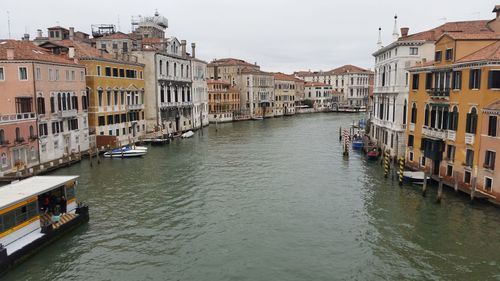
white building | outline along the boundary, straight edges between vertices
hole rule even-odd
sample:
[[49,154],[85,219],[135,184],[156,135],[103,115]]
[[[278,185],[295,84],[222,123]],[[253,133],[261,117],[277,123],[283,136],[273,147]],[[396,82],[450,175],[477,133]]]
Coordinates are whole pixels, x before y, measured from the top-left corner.
[[194,128],[200,128],[209,124],[208,115],[208,99],[207,76],[207,62],[200,60],[195,57],[195,43],[192,43],[191,62],[192,79],[193,101],[193,123]]
[[304,99],[312,101],[314,106],[314,110],[320,112],[326,112],[331,110],[332,92],[332,86],[321,82],[306,82],[305,85],[305,92],[304,90],[305,95]]
[[405,135],[407,120],[407,111],[409,102],[408,98],[409,86],[408,88],[409,75],[406,69],[413,66],[418,62],[423,60],[431,60],[434,55],[434,36],[432,31],[422,32],[410,35],[408,35],[408,28],[401,28],[402,37],[399,37],[395,18],[393,37],[393,42],[386,46],[382,46],[381,34],[379,34],[378,49],[373,55],[375,58],[375,74],[372,115],[371,119],[372,125],[370,132],[371,136],[382,149],[390,151],[391,156],[403,156],[405,153],[406,142]]

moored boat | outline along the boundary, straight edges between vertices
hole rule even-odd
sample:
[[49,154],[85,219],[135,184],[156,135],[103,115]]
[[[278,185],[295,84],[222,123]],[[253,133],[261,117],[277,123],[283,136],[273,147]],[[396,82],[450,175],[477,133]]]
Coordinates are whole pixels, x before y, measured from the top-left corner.
[[183,138],[192,138],[190,137],[194,136],[194,133],[192,131],[188,131],[184,133],[180,136]]
[[[403,174],[403,179],[408,182],[416,184],[421,184],[424,182],[425,174],[423,171],[404,171]],[[426,178],[429,179],[429,177]]]
[[35,176],[0,188],[0,274],[35,252],[39,250],[45,245],[77,226],[89,220],[88,206],[76,202],[76,188],[78,176]]
[[353,150],[361,150],[363,147],[363,140],[355,140],[352,142],[352,146]]
[[104,153],[103,156],[106,158],[123,158],[140,157],[146,154],[148,150],[138,149],[134,149],[127,147],[123,147],[125,148],[114,149],[110,151]]
[[367,154],[367,159],[370,160],[377,160],[379,156],[379,154],[377,150],[376,149],[369,151]]
[[147,151],[148,149],[149,148],[145,146],[141,146],[133,145],[131,146],[125,146],[121,148],[124,149],[131,149],[140,150]]

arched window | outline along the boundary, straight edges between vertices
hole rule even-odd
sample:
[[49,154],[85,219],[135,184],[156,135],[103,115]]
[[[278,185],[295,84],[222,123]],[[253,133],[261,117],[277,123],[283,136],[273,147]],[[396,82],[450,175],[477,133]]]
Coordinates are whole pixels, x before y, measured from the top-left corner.
[[44,98],[42,97],[37,97],[37,113],[40,114],[45,114],[45,105]]
[[451,130],[456,131],[458,127],[458,122],[459,118],[458,107],[454,105],[453,110],[450,114],[449,121],[449,127],[448,125],[449,130]]
[[52,96],[50,98],[50,103],[51,113],[54,113],[55,111],[55,98],[56,97]]
[[0,129],[0,145],[6,144],[5,143],[5,133],[3,129]]
[[71,108],[71,100],[70,93],[68,93],[67,92],[66,97],[67,110],[70,110]]
[[177,85],[174,89],[174,94],[175,102],[178,102],[178,90]]
[[98,105],[100,108],[103,104],[103,92],[102,90],[98,90]]
[[185,88],[183,87],[181,88],[182,96],[182,102],[185,102],[186,101],[185,96]]
[[446,130],[448,129],[449,119],[449,114],[448,110],[449,111],[448,107],[444,107],[446,108],[443,108],[443,116],[442,129]]
[[62,102],[61,93],[59,93],[57,94],[58,104],[58,111],[61,111],[62,107]]
[[477,115],[477,111],[475,107],[472,107],[470,113],[467,114],[466,125],[466,133],[475,134],[477,129],[477,120],[478,116]]
[[6,153],[2,153],[0,160],[1,164],[3,167],[7,166],[7,158]]
[[168,103],[172,102],[171,92],[171,88],[169,87],[167,87],[167,102],[170,102]]
[[412,107],[411,116],[411,123],[415,124],[417,119],[417,108],[416,103],[413,103]]
[[424,115],[424,124],[425,126],[429,126],[429,105],[426,105]]
[[17,142],[21,142],[21,134],[19,126],[18,128],[17,126],[15,130],[16,140]]
[[191,94],[189,86],[187,89],[187,101],[190,102],[191,100]]
[[177,65],[178,64],[174,63],[174,77],[178,76],[177,75]]
[[29,128],[29,134],[30,138],[34,138],[35,134],[34,132],[34,128],[35,127],[31,126]]
[[163,85],[161,85],[160,88],[160,102],[163,102],[161,103],[165,102],[165,93],[164,89],[165,89]]

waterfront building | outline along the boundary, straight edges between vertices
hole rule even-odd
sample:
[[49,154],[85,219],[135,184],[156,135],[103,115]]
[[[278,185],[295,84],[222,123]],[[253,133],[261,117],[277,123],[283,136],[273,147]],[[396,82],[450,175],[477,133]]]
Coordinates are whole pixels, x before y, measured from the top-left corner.
[[[408,75],[407,68],[415,66],[416,63],[423,60],[430,61],[434,55],[434,44],[437,38],[443,31],[438,28],[409,35],[409,28],[401,28],[401,36],[399,36],[397,28],[397,16],[394,20],[393,40],[394,41],[386,46],[382,46],[381,35],[381,30],[379,27],[379,33],[378,50],[372,54],[375,58],[375,80],[373,92],[373,105],[371,108],[371,122],[370,135],[377,145],[385,151],[388,151],[392,157],[405,155],[406,141],[405,135],[406,131],[406,113],[408,106],[408,84],[409,80]],[[451,27],[446,26],[446,31]]]
[[221,80],[208,80],[207,83],[208,87],[209,115],[209,121],[213,123],[218,122],[228,122],[233,121],[234,113],[240,111],[240,94],[238,90],[229,83],[225,81]]
[[320,112],[324,112],[331,111],[332,86],[321,82],[306,82],[304,86],[305,88],[305,100],[304,104],[314,107],[314,111]]
[[118,57],[96,49],[85,43],[71,40],[62,40],[60,41],[52,41],[41,44],[40,46],[51,50],[55,53],[78,59],[79,63],[86,67],[86,91],[89,99],[88,116],[89,120],[90,134],[96,136],[96,145],[100,147],[108,145],[112,147],[124,145],[139,141],[144,135],[145,131],[144,108],[144,65],[137,62],[136,58],[132,56],[127,56],[128,61],[117,59]]
[[5,144],[2,148],[2,166],[4,170],[11,171],[16,167],[30,167],[37,163],[50,163],[72,154],[87,151],[89,147],[89,135],[87,113],[87,97],[85,85],[85,67],[78,64],[75,60],[52,54],[45,49],[39,47],[28,41],[21,41],[8,40],[0,42],[1,57],[3,73],[0,77],[1,92],[13,98],[2,101],[2,121]]
[[295,106],[296,98],[301,96],[299,92],[301,90],[303,95],[303,84],[302,87],[299,85],[304,83],[303,81],[297,78],[292,75],[288,75],[283,73],[274,73],[274,80],[275,102],[275,116],[295,115]]
[[[482,127],[487,126],[492,136],[496,135],[495,126],[495,104],[499,99],[497,92],[500,87],[500,72],[496,69],[500,61],[500,32],[497,8],[497,18],[491,21],[476,21],[453,24],[456,26],[465,25],[463,32],[445,32],[435,43],[434,61],[421,63],[410,69],[410,89],[408,107],[409,124],[407,130],[408,137],[406,154],[408,167],[424,170],[436,177],[443,178],[445,183],[467,192],[479,191],[489,195],[498,194],[498,183],[494,182],[495,156],[496,151],[492,146],[497,138],[489,135],[482,136]],[[486,140],[483,148],[482,140]]]
[[496,153],[500,147],[500,99],[487,106],[483,109],[483,117],[479,127],[480,131],[480,147],[478,158],[483,165],[478,168],[477,187],[481,190],[494,198],[497,202],[500,201],[500,172],[498,172],[500,165],[500,157],[496,157]]
[[241,85],[240,97],[241,105],[245,110],[249,111],[252,118],[265,118],[274,117],[275,98],[274,93],[274,77],[272,73],[262,71],[253,67],[244,67],[238,76],[237,85]]
[[193,95],[193,126],[197,129],[203,126],[207,126],[209,123],[208,109],[209,105],[208,93],[207,78],[207,62],[197,59],[195,55],[196,49],[195,43],[190,44],[192,48],[191,55],[191,71]]
[[343,95],[338,106],[339,110],[348,111],[366,111],[368,104],[368,98],[374,73],[370,70],[352,65],[345,65],[329,71],[316,71],[318,72],[304,71],[296,72],[295,75],[307,82],[320,82],[326,84],[331,85],[333,91],[342,93]]
[[251,114],[250,103],[246,101],[250,99],[250,93],[243,92],[244,85],[243,80],[241,77],[243,69],[260,71],[260,66],[256,64],[252,64],[240,59],[230,58],[226,58],[222,59],[216,59],[209,63],[207,67],[208,77],[213,80],[221,80],[228,83],[239,91],[240,95],[240,112],[234,112],[235,119],[245,119],[250,118]]

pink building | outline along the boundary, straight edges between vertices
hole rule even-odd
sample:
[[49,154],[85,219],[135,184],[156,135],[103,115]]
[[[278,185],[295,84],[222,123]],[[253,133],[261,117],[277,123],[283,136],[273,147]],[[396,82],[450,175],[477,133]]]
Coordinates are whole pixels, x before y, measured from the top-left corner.
[[0,130],[0,143],[1,141],[0,154],[1,170],[4,174],[15,171],[18,167],[23,168],[56,160],[77,150],[86,151],[89,145],[86,106],[85,68],[74,61],[62,56],[52,54],[28,41],[0,40]]
[[481,135],[479,159],[481,165],[478,171],[477,184],[479,190],[490,195],[496,202],[500,202],[500,174],[499,170],[500,166],[500,161],[499,157],[496,157],[496,153],[500,148],[500,100],[497,101],[483,109],[483,120],[481,126]]

